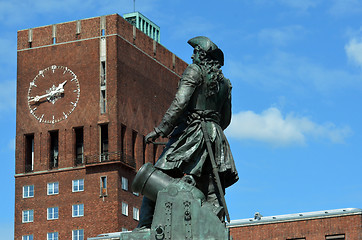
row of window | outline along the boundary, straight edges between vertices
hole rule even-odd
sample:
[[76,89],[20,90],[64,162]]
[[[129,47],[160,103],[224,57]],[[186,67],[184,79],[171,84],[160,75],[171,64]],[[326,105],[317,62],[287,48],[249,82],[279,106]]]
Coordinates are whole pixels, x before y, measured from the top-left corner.
[[[78,179],[72,181],[72,192],[79,192],[84,191],[84,179]],[[53,182],[47,184],[47,195],[54,195],[59,194],[59,182]],[[23,198],[29,198],[34,197],[34,185],[26,185],[28,186],[23,186]]]
[[[84,240],[84,230],[82,229],[72,230],[72,240]],[[47,240],[58,240],[58,232],[50,232],[52,233],[47,233]],[[33,235],[24,235],[23,237],[22,235],[22,240],[32,240],[34,239]]]
[[[128,204],[124,202],[122,202],[122,214],[126,216],[128,216]],[[135,207],[133,207],[133,219],[137,221],[139,220],[139,209]]]
[[[84,204],[76,204],[72,205],[72,217],[83,217],[84,215]],[[51,208],[47,208],[47,220],[55,220],[59,218],[59,208],[57,207],[49,207]],[[25,223],[29,223],[34,221],[34,210],[23,210],[22,213],[22,222]],[[122,214],[126,216],[128,216],[128,204],[124,202],[122,202]],[[133,207],[133,219],[138,221],[139,219],[139,209],[135,207]]]
[[[78,179],[72,181],[72,192],[80,192],[84,191],[84,179]],[[47,184],[47,195],[54,195],[59,194],[59,182],[53,182]],[[23,198],[29,198],[34,197],[34,185],[25,185],[27,186],[23,186]],[[101,196],[103,196],[107,195],[107,178],[106,176],[102,176],[100,180]],[[122,176],[121,181],[121,185],[123,190],[128,191],[128,179]],[[139,194],[135,193],[134,194],[138,196],[138,195]]]
[[[74,204],[76,205],[72,205],[72,217],[80,217],[84,216],[84,204]],[[59,208],[57,207],[49,207],[51,208],[47,208],[47,220],[55,220],[59,218]],[[34,220],[34,210],[23,210],[22,213],[22,222],[25,223],[33,222]]]
[[[49,131],[49,140],[50,144],[49,153],[49,169],[57,168],[59,164],[59,133],[56,129],[55,131]],[[34,149],[34,134],[26,134],[25,137],[25,172],[32,172],[34,169],[34,162],[35,158]],[[75,138],[74,152],[75,154],[75,165],[83,164],[84,159],[83,152],[84,154],[83,126],[78,128],[74,128]]]
[[[345,240],[345,234],[339,234],[335,235],[327,235],[325,236],[325,240]],[[306,240],[306,238],[296,238],[290,239],[290,238],[286,240]]]
[[[59,157],[62,153],[59,153],[59,130],[54,130],[49,132],[49,148],[48,152],[49,160],[49,169],[58,168],[59,164]],[[109,141],[108,136],[109,129],[108,128],[108,124],[99,125],[99,138],[100,150],[99,155],[94,159],[91,157],[86,159],[90,162],[96,161],[99,162],[107,161],[110,154],[108,150]],[[84,131],[83,127],[74,128],[74,166],[83,165],[85,161],[84,152]],[[34,171],[35,152],[34,147],[34,134],[25,134],[25,172],[30,172]],[[136,131],[132,130],[131,151],[130,153],[133,160],[135,159],[136,151],[136,140],[139,136]],[[121,153],[124,154],[125,150],[125,140],[126,126],[121,124]],[[142,146],[143,152],[142,157],[143,165],[145,162],[145,154],[146,146],[143,140],[143,148]],[[153,145],[153,161],[155,162],[156,159],[157,145]],[[141,137],[144,139],[144,136]]]

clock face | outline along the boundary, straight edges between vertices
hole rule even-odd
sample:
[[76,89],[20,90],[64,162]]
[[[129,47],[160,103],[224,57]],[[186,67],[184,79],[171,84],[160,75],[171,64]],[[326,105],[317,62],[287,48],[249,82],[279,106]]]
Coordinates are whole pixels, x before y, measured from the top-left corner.
[[30,83],[27,99],[30,113],[41,123],[54,124],[68,118],[70,114],[74,111],[78,103],[80,95],[80,87],[78,79],[75,73],[68,68],[63,66],[52,65],[40,71]]

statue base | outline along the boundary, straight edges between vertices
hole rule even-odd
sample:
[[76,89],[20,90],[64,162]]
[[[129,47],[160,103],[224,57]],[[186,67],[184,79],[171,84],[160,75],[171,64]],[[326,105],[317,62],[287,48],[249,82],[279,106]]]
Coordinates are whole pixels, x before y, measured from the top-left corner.
[[229,232],[224,222],[221,222],[219,216],[223,215],[221,206],[217,208],[206,201],[204,194],[195,186],[195,182],[191,176],[185,176],[180,179],[174,179],[162,172],[154,168],[151,164],[147,163],[138,172],[132,184],[132,188],[135,192],[139,192],[156,202],[151,229],[142,229],[129,232],[121,232],[101,235],[95,238],[88,238],[88,240],[104,239],[135,240],[176,240],[180,239],[191,240],[230,240]]

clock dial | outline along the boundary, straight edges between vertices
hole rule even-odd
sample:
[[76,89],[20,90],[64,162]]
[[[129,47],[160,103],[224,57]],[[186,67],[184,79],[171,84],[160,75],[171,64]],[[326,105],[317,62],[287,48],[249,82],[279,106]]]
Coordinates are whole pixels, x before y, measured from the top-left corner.
[[68,118],[70,114],[74,111],[78,103],[80,95],[80,87],[78,79],[75,73],[68,68],[63,66],[53,65],[40,71],[30,83],[28,93],[27,100],[30,113],[41,123],[54,124]]

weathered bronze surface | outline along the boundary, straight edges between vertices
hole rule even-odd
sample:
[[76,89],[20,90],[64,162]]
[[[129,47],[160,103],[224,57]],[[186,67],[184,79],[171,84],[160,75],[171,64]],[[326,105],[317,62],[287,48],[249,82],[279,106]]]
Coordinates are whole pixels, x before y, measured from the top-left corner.
[[229,233],[225,226],[214,211],[214,206],[206,201],[206,197],[199,189],[195,187],[195,182],[192,176],[187,175],[180,179],[175,179],[155,168],[150,163],[146,163],[139,171],[132,185],[133,190],[140,192],[150,199],[157,199],[152,224],[150,228],[141,229],[131,232],[121,234],[119,238],[123,240],[150,239],[169,240],[174,239],[203,240],[207,239],[224,240],[229,240]]
[[[195,49],[192,57],[193,61],[184,72],[174,99],[164,116],[160,124],[150,133],[146,137],[147,142],[153,141],[160,136],[165,137],[170,137],[169,143],[154,166],[173,177],[180,177],[185,174],[192,175],[196,181],[196,185],[204,194],[209,202],[217,208],[223,206],[228,220],[227,208],[223,197],[225,188],[235,183],[238,179],[238,175],[228,142],[223,131],[229,124],[231,119],[231,82],[222,74],[221,67],[224,63],[224,54],[208,37],[194,37],[187,42]],[[148,199],[144,199],[141,211],[141,217],[139,227],[149,227],[151,223],[154,209],[154,203]]]

